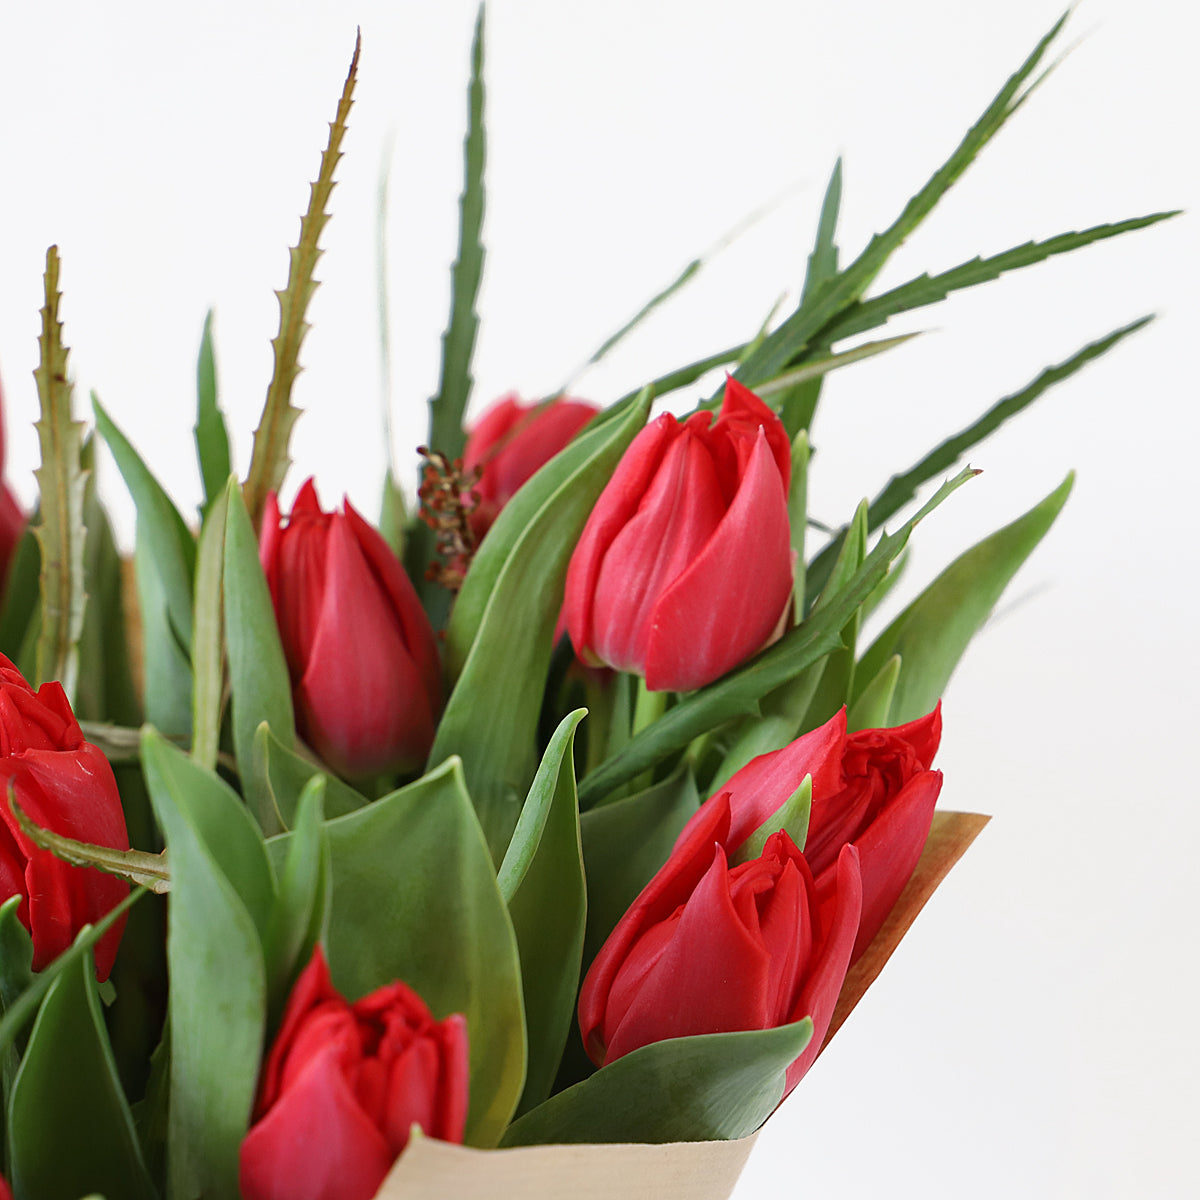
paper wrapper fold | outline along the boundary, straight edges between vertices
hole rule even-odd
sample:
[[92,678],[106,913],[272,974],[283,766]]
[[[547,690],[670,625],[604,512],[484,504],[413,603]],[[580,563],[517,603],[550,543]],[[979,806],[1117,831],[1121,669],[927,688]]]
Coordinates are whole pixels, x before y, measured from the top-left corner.
[[[732,1141],[650,1144],[592,1144],[539,1146],[487,1151],[457,1146],[422,1137],[415,1138],[386,1179],[375,1200],[637,1200],[728,1200],[758,1135]],[[877,936],[847,976],[825,1043],[840,1027],[879,973],[925,903],[990,818],[976,814],[937,812],[917,869]]]

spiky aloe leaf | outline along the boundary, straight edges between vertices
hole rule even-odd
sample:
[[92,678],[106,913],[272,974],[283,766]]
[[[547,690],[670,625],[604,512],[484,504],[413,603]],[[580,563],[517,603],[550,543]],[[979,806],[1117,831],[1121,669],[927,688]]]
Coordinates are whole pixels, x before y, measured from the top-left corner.
[[[1105,353],[1126,337],[1147,325],[1154,317],[1147,315],[1086,345],[1064,361],[1046,368],[1027,386],[1001,399],[971,424],[941,443],[906,471],[893,475],[868,508],[868,526],[871,531],[878,528],[913,498],[920,486],[952,467],[974,446],[982,441],[1006,421],[1020,412],[1051,387],[1069,377],[1089,362]],[[843,527],[809,564],[806,586],[809,605],[825,585],[845,534]]]
[[485,255],[481,234],[485,203],[484,172],[486,153],[484,114],[483,56],[484,46],[484,5],[479,7],[472,48],[472,65],[468,96],[468,129],[464,144],[465,177],[460,202],[460,230],[458,254],[452,270],[451,314],[442,342],[442,359],[438,394],[430,400],[429,445],[452,460],[461,455],[465,442],[463,418],[472,385],[471,361],[479,323],[475,307]]
[[299,371],[299,353],[310,324],[306,321],[306,309],[318,284],[313,275],[322,252],[318,240],[329,218],[328,204],[334,185],[334,172],[342,154],[340,147],[346,130],[356,78],[362,35],[357,36],[353,56],[315,184],[311,185],[309,206],[301,222],[300,241],[291,249],[287,287],[276,293],[280,306],[280,329],[273,342],[274,369],[260,423],[255,432],[251,462],[244,490],[247,508],[257,529],[267,494],[280,486],[289,464],[288,443],[291,431],[300,410],[291,404],[291,391]]
[[40,361],[35,373],[40,403],[40,417],[36,425],[41,453],[41,465],[35,473],[40,489],[40,521],[35,530],[41,550],[41,576],[42,619],[36,654],[36,681],[60,680],[69,698],[74,699],[78,665],[78,644],[82,631],[86,597],[84,589],[84,547],[86,532],[83,518],[85,475],[81,465],[83,424],[71,418],[72,387],[67,376],[67,351],[58,314],[61,295],[58,288],[59,262],[57,245],[47,249],[44,282],[45,305],[41,311],[42,329],[39,339]]
[[915,230],[986,145],[1022,103],[1029,90],[1026,85],[1067,19],[1064,13],[1015,72],[945,162],[919,192],[911,198],[898,218],[884,232],[874,235],[858,258],[800,302],[797,311],[774,332],[752,356],[743,361],[736,374],[748,387],[779,374],[800,357],[818,333],[839,314],[859,300],[894,251]]

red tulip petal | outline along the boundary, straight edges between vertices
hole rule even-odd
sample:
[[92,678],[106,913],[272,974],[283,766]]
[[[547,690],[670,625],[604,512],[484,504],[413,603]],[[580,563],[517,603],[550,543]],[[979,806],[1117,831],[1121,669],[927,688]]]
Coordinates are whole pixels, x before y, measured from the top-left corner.
[[707,684],[761,649],[779,626],[780,617],[791,598],[793,580],[786,494],[764,433],[760,432],[734,501],[703,549],[660,594],[649,625],[645,666],[646,685],[653,690],[687,691]]
[[712,541],[725,515],[725,504],[710,451],[702,439],[684,429],[684,434],[670,445],[638,509],[611,542],[599,574],[593,608],[595,627],[590,648],[607,665],[647,675],[648,687],[663,687],[650,681],[650,661],[662,598]]
[[926,770],[930,768],[938,748],[942,731],[941,700],[929,714],[900,726],[895,727],[888,732],[911,744],[919,761]]
[[755,441],[758,428],[763,430],[778,468],[786,494],[790,486],[791,470],[791,447],[786,430],[779,418],[759,397],[731,376],[728,376],[720,415],[714,430],[727,430],[734,435],[730,439],[747,459]]
[[306,668],[295,694],[306,738],[335,770],[348,775],[368,775],[399,767],[412,767],[422,762],[433,740],[433,715],[422,678],[403,640],[396,616],[374,582],[368,564],[345,518],[335,516],[330,526],[326,576],[319,621]]
[[840,854],[835,868],[836,898],[828,928],[822,930],[822,942],[817,957],[810,965],[791,1016],[793,1021],[809,1016],[813,1022],[813,1036],[805,1050],[786,1072],[785,1097],[807,1071],[820,1051],[849,965],[862,907],[862,886],[857,852],[853,846],[845,846]]
[[239,1180],[244,1200],[372,1200],[395,1158],[387,1142],[358,1106],[331,1048],[313,1059],[260,1121],[251,1128],[241,1145]]
[[[725,844],[730,853],[735,852],[749,835],[775,814],[799,787],[806,775],[812,775],[814,796],[840,787],[841,753],[846,735],[846,713],[844,707],[822,726],[803,735],[781,749],[758,756],[732,776],[720,790],[729,793],[731,820],[729,834]],[[695,813],[684,828],[679,840],[683,839],[697,817]]]
[[462,1142],[468,1111],[469,1089],[469,1047],[466,1020],[461,1014],[452,1014],[439,1023],[438,1029],[442,1055],[442,1085],[436,1127],[429,1133],[443,1140],[458,1143]]
[[265,501],[259,539],[259,558],[268,584],[273,606],[278,606],[278,557],[283,534],[281,526],[281,516],[276,491],[269,491]]
[[344,504],[346,518],[370,567],[379,583],[390,597],[406,648],[421,677],[431,712],[440,710],[442,689],[440,660],[436,635],[407,573],[380,533],[364,520],[347,499]]
[[[673,1037],[765,1027],[769,1022],[771,960],[761,940],[740,920],[730,894],[728,865],[723,851],[717,846],[710,867],[683,908],[671,938],[651,970],[641,981],[636,998],[609,1037],[605,1062],[610,1062],[643,1045]],[[636,963],[637,946],[629,957]]]
[[942,772],[927,771],[911,780],[890,802],[872,824],[854,841],[860,857],[863,897],[860,927],[853,950],[852,961],[856,960],[870,943],[912,876],[928,838],[935,806],[942,784]]
[[591,651],[593,635],[593,606],[602,565],[613,540],[635,514],[658,469],[667,446],[682,435],[682,428],[671,414],[663,414],[640,431],[626,451],[592,511],[568,567],[563,613],[572,644],[581,656]]

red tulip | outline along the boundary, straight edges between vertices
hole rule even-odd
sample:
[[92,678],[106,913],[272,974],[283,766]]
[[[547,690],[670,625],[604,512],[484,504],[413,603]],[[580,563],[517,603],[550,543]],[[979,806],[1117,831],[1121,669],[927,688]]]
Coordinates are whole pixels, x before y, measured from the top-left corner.
[[350,1004],[335,989],[319,946],[289,996],[280,1031],[266,1061],[254,1120],[240,1150],[240,1184],[244,1200],[367,1200],[374,1195],[417,1124],[429,1137],[461,1143],[467,1113],[468,1053],[465,1019],[457,1014],[437,1023],[420,997],[403,983],[396,981]]
[[[12,559],[26,526],[27,518],[7,483],[0,477],[0,594],[3,588]],[[3,394],[0,390],[0,476],[3,475],[5,460],[5,443],[3,423]]]
[[287,522],[282,521],[274,492],[267,497],[259,551],[268,582],[291,677],[300,733],[335,771],[352,777],[420,767],[431,747],[441,694],[440,669],[435,635],[406,573],[384,540],[346,501],[343,513],[321,511],[311,478],[301,488]]
[[863,893],[862,914],[853,958],[857,958],[871,941],[913,873],[927,839],[943,774],[929,769],[941,738],[940,705],[917,721],[889,729],[870,729],[847,734],[844,709],[824,725],[777,751],[759,756],[729,779],[720,791],[729,793],[731,813],[730,848],[735,849],[794,793],[808,773],[813,776],[812,806],[804,854],[820,887],[832,872],[842,847],[852,843],[859,851]]
[[[36,825],[78,841],[127,851],[129,844],[122,806],[112,769],[100,749],[85,741],[60,683],[47,681],[35,693],[13,664],[0,653],[0,793],[12,788],[19,806]],[[80,929],[103,918],[128,895],[128,884],[96,869],[71,866],[29,842],[5,799],[0,802],[0,899],[21,895],[18,917],[33,936],[33,969],[38,972],[69,947]],[[124,926],[124,916],[95,945],[96,972],[101,982],[109,976]]]
[[535,473],[569,443],[600,409],[594,404],[562,396],[547,403],[523,405],[515,394],[510,393],[491,406],[469,432],[463,457],[463,466],[467,472],[479,466],[482,475],[473,490],[479,501],[470,517],[470,524],[477,540],[481,540],[504,506]]
[[787,502],[791,450],[781,421],[752,393],[730,378],[718,420],[702,410],[681,423],[668,413],[659,417],[636,436],[592,512],[568,568],[564,616],[573,645],[584,660],[643,675],[650,690],[688,691],[712,681],[762,648],[781,631],[789,609],[793,583]]
[[584,981],[579,1002],[580,1027],[589,1056],[600,1066],[651,1042],[690,1035],[774,1027],[812,1016],[813,1040],[788,1072],[787,1087],[793,1087],[818,1054],[846,972],[858,924],[861,893],[856,850],[849,846],[840,854],[828,894],[819,896],[810,867],[785,831],[770,835],[760,857],[730,868],[730,807],[727,793],[705,804],[666,863],[637,898],[597,955]]

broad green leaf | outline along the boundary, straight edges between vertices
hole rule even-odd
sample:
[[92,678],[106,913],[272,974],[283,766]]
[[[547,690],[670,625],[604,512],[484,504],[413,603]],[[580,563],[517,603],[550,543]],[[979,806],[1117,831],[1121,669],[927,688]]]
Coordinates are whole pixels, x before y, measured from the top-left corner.
[[205,498],[202,515],[206,514],[224,491],[231,469],[229,440],[225,420],[219,405],[217,376],[212,334],[213,314],[211,308],[206,315],[197,362],[197,412],[194,435]]
[[75,697],[78,667],[78,644],[82,631],[86,595],[84,585],[84,546],[86,534],[83,512],[85,478],[81,461],[83,424],[72,417],[72,386],[67,375],[67,349],[63,343],[59,310],[61,295],[58,289],[59,263],[57,245],[47,248],[38,367],[35,372],[41,412],[36,426],[41,454],[40,466],[35,471],[40,495],[39,522],[34,528],[41,552],[41,622],[38,635],[35,686],[52,679],[60,681],[71,701]]
[[314,914],[323,904],[323,893],[328,887],[328,850],[323,821],[323,800],[326,778],[319,775],[312,778],[301,794],[296,814],[293,835],[287,839],[287,852],[280,871],[278,896],[272,910],[264,941],[269,1009],[273,1024],[281,1012],[295,977],[311,957],[313,945],[308,939],[314,924]]
[[322,252],[318,242],[329,218],[328,205],[352,103],[362,36],[356,37],[353,56],[321,162],[317,180],[311,185],[309,207],[302,218],[299,242],[290,252],[288,279],[285,289],[276,293],[280,307],[280,327],[272,343],[274,368],[260,421],[255,431],[251,462],[245,485],[245,503],[255,529],[258,525],[268,492],[279,488],[290,462],[288,447],[291,430],[301,410],[291,404],[291,392],[300,369],[299,354],[309,327],[306,317],[307,307],[318,284],[313,275]]
[[891,707],[902,664],[901,656],[894,655],[885,661],[873,678],[863,686],[847,715],[847,727],[849,732],[890,727],[895,723],[890,720]]
[[461,456],[465,441],[463,419],[472,386],[471,363],[479,323],[475,309],[485,254],[481,236],[485,202],[484,174],[486,151],[483,68],[484,46],[484,10],[481,4],[476,23],[471,54],[471,73],[468,95],[468,128],[464,143],[464,185],[460,200],[459,246],[451,277],[451,307],[449,321],[443,340],[440,378],[437,395],[430,400],[429,445],[452,460]]
[[883,536],[845,588],[802,624],[747,663],[681,701],[652,726],[635,736],[624,749],[582,780],[579,788],[580,810],[591,808],[607,795],[710,730],[735,717],[756,712],[760,698],[794,677],[841,644],[840,631],[882,579],[891,561],[902,551],[914,526],[975,473],[968,469],[944,484],[925,507],[893,535]]
[[6,1004],[3,1016],[0,1020],[0,1055],[7,1053],[8,1048],[14,1044],[22,1030],[32,1021],[44,997],[61,973],[73,967],[109,929],[145,892],[139,889],[134,891],[95,925],[85,925],[77,935],[71,947],[60,955],[43,970],[32,977],[32,981],[10,1004]]
[[[23,898],[19,893],[8,898],[0,907],[0,1014],[5,1013],[33,983],[32,961],[33,947],[30,935],[16,914]],[[7,1042],[0,1051],[0,1083],[5,1111],[25,1043],[24,1037],[15,1037]]]
[[277,626],[269,589],[259,558],[258,547],[248,511],[235,481],[230,481],[224,552],[224,614],[231,692],[230,697],[234,750],[244,794],[266,837],[282,831],[265,775],[255,768],[254,738],[259,725],[266,720],[278,740],[289,749],[295,742],[295,726],[289,674]]
[[196,573],[192,651],[193,678],[192,685],[192,756],[201,767],[215,769],[218,755],[223,704],[224,663],[223,596],[223,571],[229,490],[226,486],[218,493],[212,494],[200,536]]
[[[180,771],[150,782],[154,811],[166,839],[172,874],[172,892],[168,923],[170,1065],[167,1200],[188,1200],[199,1195],[209,1200],[238,1200],[238,1149],[249,1125],[262,1050],[266,1007],[265,973],[262,946],[253,920],[193,818],[193,810],[208,816],[186,791],[195,782]],[[196,772],[195,763],[177,751],[178,761]],[[159,739],[148,734],[151,764]]]
[[153,1200],[156,1194],[147,1171],[105,1030],[91,957],[86,954],[60,975],[42,1004],[12,1090],[8,1112],[8,1179],[16,1194],[47,1200],[76,1200],[87,1192],[101,1192],[114,1197]]
[[989,615],[1005,587],[1054,522],[1074,483],[1071,473],[1055,491],[1021,517],[977,544],[954,561],[876,640],[862,657],[858,670],[863,681],[871,681],[893,655],[900,655],[903,662],[888,716],[892,724],[901,724],[924,715],[934,707],[967,645]]
[[145,541],[148,553],[142,566],[156,573],[169,617],[171,628],[186,654],[190,656],[192,629],[192,586],[196,553],[195,540],[172,501],[129,442],[115,425],[93,392],[92,402],[97,428],[111,451],[137,509],[139,541]]
[[805,554],[805,540],[807,528],[807,499],[809,462],[811,453],[807,431],[802,428],[791,441],[791,480],[788,497],[788,511],[791,547],[794,562],[793,609],[797,622],[803,618],[804,610],[806,561]]
[[735,376],[748,387],[779,374],[801,357],[828,323],[858,301],[894,251],[908,238],[1023,101],[1023,90],[1066,20],[1064,14],[1007,82],[943,165],[905,207],[901,214],[885,231],[872,237],[862,254],[801,302],[796,312],[768,338],[758,351],[739,366]]
[[379,531],[396,556],[403,562],[405,557],[407,532],[406,528],[408,519],[402,490],[389,469],[385,477]]
[[505,1147],[549,1143],[595,1143],[699,1141],[740,1138],[754,1132],[776,1108],[783,1096],[786,1069],[803,1051],[812,1036],[812,1021],[808,1019],[774,1029],[723,1033],[671,1039],[644,1046],[624,1056],[526,1114],[508,1129],[502,1143]]
[[[142,765],[156,815],[167,807],[179,813],[236,893],[261,935],[265,934],[275,900],[275,880],[260,832],[238,795],[213,771],[207,770],[148,726],[142,738]],[[176,890],[174,852],[169,853],[173,894]]]
[[592,809],[581,817],[581,831],[587,889],[587,924],[584,955],[584,966],[589,965],[622,916],[666,860],[686,822],[701,804],[693,776],[683,763],[668,778],[636,794]]
[[0,612],[0,651],[15,662],[19,656],[24,639],[40,604],[40,552],[36,535],[28,526],[18,542],[8,569]]
[[1040,242],[1032,241],[987,258],[978,257],[933,277],[925,274],[869,300],[859,301],[840,314],[815,339],[814,346],[827,346],[847,337],[878,327],[899,313],[939,302],[952,292],[993,280],[1003,274],[1103,240],[1150,226],[1180,214],[1176,210],[1156,213],[1115,223],[1099,225],[1082,231],[1065,233]]
[[[455,1012],[466,1016],[470,1048],[471,1090],[466,1142],[475,1146],[494,1146],[515,1109],[524,1084],[526,1052],[520,973],[514,933],[457,759],[451,760],[416,782],[352,814],[327,822],[333,890],[328,936],[328,957],[335,986],[352,1000],[400,978],[419,993],[439,1020]],[[291,836],[272,840],[271,853],[285,854]]]
[[367,805],[369,799],[335,776],[328,773],[327,769],[302,757],[293,750],[287,748],[273,733],[264,721],[255,732],[254,749],[254,773],[267,781],[274,808],[286,829],[293,828],[297,819],[301,794],[313,778],[324,778],[326,784],[323,799],[324,813],[332,818],[345,815]]
[[495,861],[501,862],[538,763],[536,732],[569,559],[592,508],[623,453],[644,422],[650,401],[648,395],[620,416],[588,431],[534,476],[502,512],[471,568],[458,604],[447,639],[449,659],[469,650],[437,732],[429,763],[436,764],[455,754],[462,758],[467,783]]
[[573,762],[574,734],[587,710],[577,710],[563,719],[552,737],[532,785],[498,877],[499,888],[508,905],[518,945],[528,1040],[527,1079],[518,1112],[524,1112],[544,1100],[550,1093],[571,1025],[579,983],[586,914],[586,895]]
[[746,838],[728,858],[731,866],[753,861],[761,856],[770,837],[779,831],[785,831],[798,849],[804,850],[811,815],[812,793],[812,776],[806,774],[800,785],[782,805]]
[[155,548],[140,525],[135,544],[134,559],[142,642],[143,694],[146,721],[167,735],[178,735],[190,740],[191,732],[192,684],[190,659],[180,643],[169,617],[166,597],[155,562]]
[[[1087,363],[1108,351],[1127,336],[1144,327],[1153,317],[1146,316],[1086,345],[1067,359],[1044,370],[1027,386],[997,402],[973,423],[941,443],[908,470],[893,476],[872,502],[867,516],[870,530],[878,528],[913,498],[921,485],[953,467],[974,446],[981,442],[1007,420],[1027,407],[1045,391],[1073,374]],[[845,533],[842,529],[833,540],[818,554],[809,567],[808,595],[810,600],[824,585]]]
[[80,671],[74,707],[76,718],[115,722],[132,727],[141,723],[141,712],[132,678],[124,601],[123,566],[107,515],[97,495],[94,455],[95,439],[90,436],[84,444],[83,468],[88,472],[84,498],[84,515],[87,533],[84,555],[84,582],[88,598],[79,646]]

